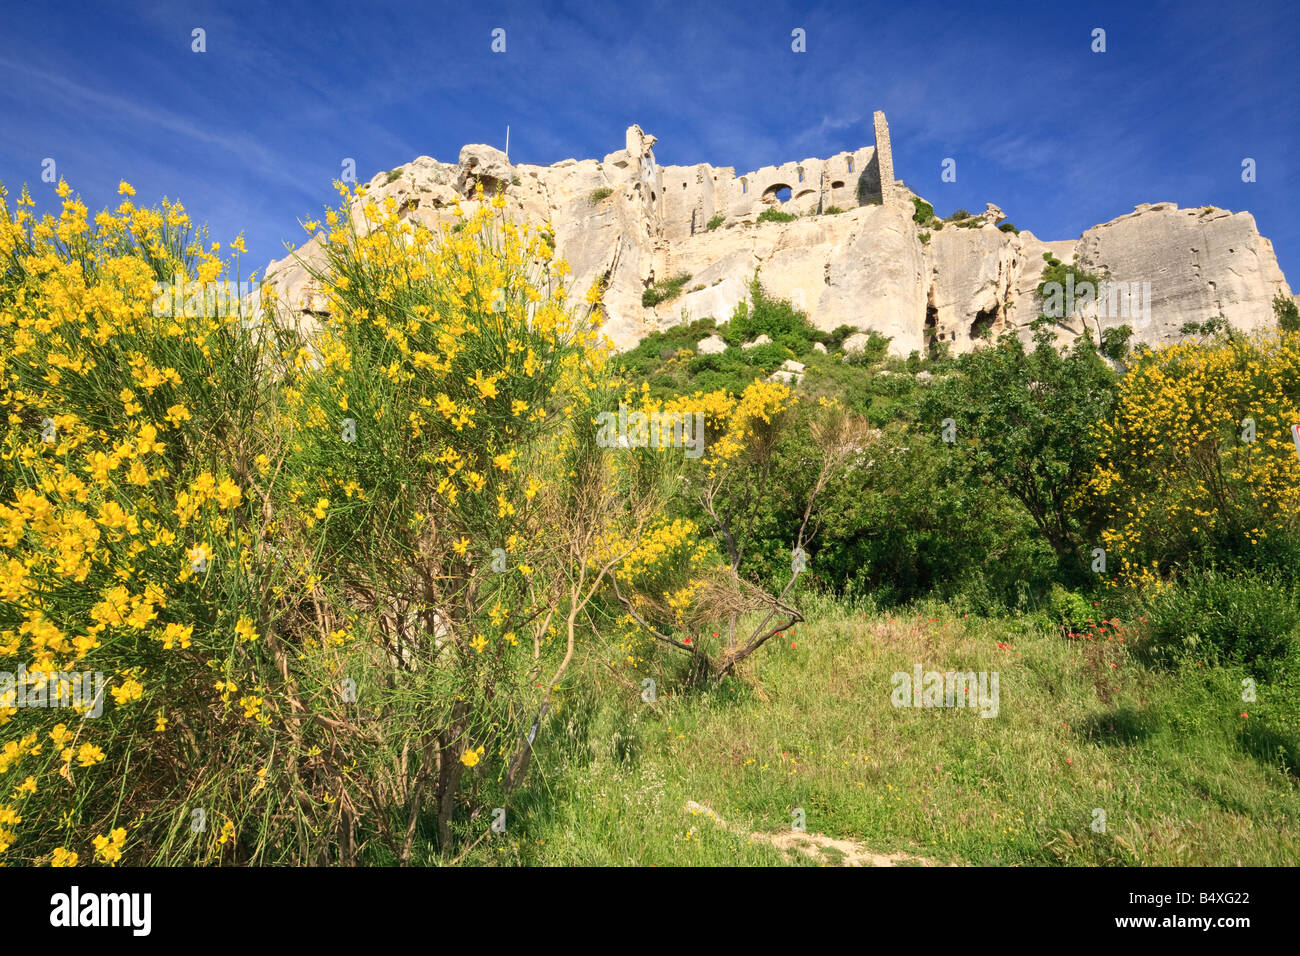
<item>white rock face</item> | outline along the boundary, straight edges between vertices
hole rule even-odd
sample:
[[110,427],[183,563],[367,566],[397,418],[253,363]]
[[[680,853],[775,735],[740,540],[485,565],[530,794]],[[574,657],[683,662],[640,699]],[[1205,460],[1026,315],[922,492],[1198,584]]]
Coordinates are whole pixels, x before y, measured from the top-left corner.
[[1151,206],[1138,206],[1134,213],[1085,231],[1076,250],[1081,260],[1121,283],[1150,283],[1150,307],[1148,316],[1101,316],[1102,328],[1128,323],[1135,331],[1135,339],[1155,345],[1177,339],[1183,322],[1223,315],[1237,329],[1248,330],[1271,327],[1275,322],[1270,303],[1275,294],[1291,295],[1269,240],[1259,235],[1252,214],[1211,208],[1179,209],[1170,202]]
[[741,345],[741,349],[751,349],[763,345],[770,344],[772,341],[770,337],[765,334],[760,334],[757,338],[750,342]]
[[728,347],[726,342],[718,335],[713,335],[701,340],[697,344],[696,349],[699,354],[719,354],[725,351]]
[[782,366],[768,377],[769,381],[780,382],[789,385],[794,385],[802,381],[806,369],[805,365],[793,359],[786,359]]
[[490,197],[500,188],[509,184],[514,175],[514,171],[505,153],[491,146],[480,144],[471,144],[462,148],[459,158],[459,168],[456,186],[461,195],[472,196],[476,187],[481,182],[485,192]]
[[845,338],[842,347],[846,354],[852,354],[864,351],[870,339],[868,333],[853,333]]
[[[899,356],[940,344],[962,353],[1007,330],[1030,339],[1030,324],[1042,309],[1035,292],[1043,279],[1045,253],[1116,282],[1139,284],[1135,306],[1145,306],[1144,283],[1150,283],[1149,306],[1139,315],[1116,315],[1092,301],[1056,318],[1054,328],[1061,341],[1127,323],[1133,330],[1133,342],[1161,343],[1175,339],[1184,323],[1222,315],[1242,330],[1272,326],[1272,297],[1292,294],[1269,241],[1258,234],[1252,215],[1211,208],[1179,209],[1170,202],[1144,206],[1071,240],[1044,242],[1029,232],[1002,232],[995,227],[1003,211],[990,203],[971,229],[948,224],[922,243],[907,189],[898,184],[882,206],[876,148],[869,146],[826,159],[807,159],[738,175],[731,168],[657,166],[653,138],[635,125],[626,132],[624,146],[599,160],[568,160],[546,167],[512,163],[494,146],[466,145],[455,165],[421,156],[394,174],[381,172],[368,185],[369,196],[381,202],[391,195],[403,215],[429,225],[452,222],[451,203],[459,197],[466,212],[474,211],[474,187],[505,190],[508,216],[520,221],[554,224],[557,257],[567,259],[572,269],[570,299],[578,303],[594,281],[604,281],[602,329],[618,349],[630,348],[651,331],[707,316],[722,322],[747,298],[756,273],[766,293],[790,300],[819,329],[830,331],[842,325],[891,337],[890,352]],[[303,264],[320,265],[324,254],[315,238],[290,257],[270,264],[265,275],[302,322],[310,324],[327,306]],[[689,274],[681,295],[652,307],[642,306],[642,293],[655,282]],[[760,211],[774,207],[800,216],[791,222],[756,222]],[[726,218],[722,228],[706,228],[717,215]],[[846,211],[839,215],[817,214],[833,205]]]

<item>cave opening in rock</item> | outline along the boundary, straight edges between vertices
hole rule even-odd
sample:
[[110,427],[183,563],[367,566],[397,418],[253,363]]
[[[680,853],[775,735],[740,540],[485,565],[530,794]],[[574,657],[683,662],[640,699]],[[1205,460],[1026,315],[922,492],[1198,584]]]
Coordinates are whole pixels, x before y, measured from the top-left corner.
[[485,196],[492,197],[506,191],[507,185],[506,181],[489,175],[475,175],[474,180],[469,192],[470,199],[476,195],[478,186],[481,185]]
[[927,305],[924,324],[923,337],[926,353],[930,359],[938,358],[939,342],[937,334],[937,306],[931,301]]
[[970,337],[972,341],[986,340],[992,337],[998,319],[998,308],[995,304],[991,309],[978,311],[970,327]]

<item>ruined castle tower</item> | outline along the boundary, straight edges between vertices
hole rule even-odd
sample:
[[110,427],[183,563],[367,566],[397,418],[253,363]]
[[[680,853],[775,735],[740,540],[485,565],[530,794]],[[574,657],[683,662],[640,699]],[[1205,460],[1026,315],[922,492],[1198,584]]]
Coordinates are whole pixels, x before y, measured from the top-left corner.
[[884,112],[877,109],[873,115],[875,142],[875,148],[880,180],[882,204],[887,206],[893,204],[899,195],[894,178],[889,130]]

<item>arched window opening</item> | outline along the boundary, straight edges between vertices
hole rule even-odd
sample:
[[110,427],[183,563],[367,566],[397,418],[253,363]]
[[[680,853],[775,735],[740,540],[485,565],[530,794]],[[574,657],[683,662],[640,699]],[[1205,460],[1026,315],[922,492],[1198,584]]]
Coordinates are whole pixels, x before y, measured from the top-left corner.
[[778,182],[770,185],[765,189],[762,195],[762,201],[771,204],[783,203],[790,200],[792,193],[792,188],[787,184]]

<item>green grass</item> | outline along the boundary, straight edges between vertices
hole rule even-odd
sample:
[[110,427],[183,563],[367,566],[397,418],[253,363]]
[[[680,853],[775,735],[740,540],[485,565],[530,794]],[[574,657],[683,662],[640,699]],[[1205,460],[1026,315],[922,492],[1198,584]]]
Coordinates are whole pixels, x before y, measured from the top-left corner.
[[589,195],[588,199],[590,204],[594,205],[599,203],[613,194],[613,189],[610,187],[601,187],[592,191]]
[[725,221],[725,216],[721,214],[717,214],[710,218],[706,226],[706,231],[712,231],[722,226]]
[[[587,667],[604,675],[603,706],[592,698],[566,699],[546,729],[528,794],[512,809],[506,835],[480,845],[467,861],[533,865],[807,865],[818,859],[790,858],[747,834],[789,832],[794,808],[805,810],[808,832],[854,841],[875,852],[904,851],[941,863],[988,865],[1291,865],[1300,855],[1300,802],[1295,765],[1278,753],[1296,752],[1300,715],[1294,690],[1260,684],[1257,703],[1240,703],[1240,673],[1228,668],[1149,669],[1129,652],[1130,641],[1069,639],[1044,618],[967,619],[950,606],[929,603],[889,614],[812,600],[810,622],[764,648],[743,677],[694,691],[675,680],[674,661],[652,658],[622,685],[595,659]],[[894,708],[890,701],[892,672],[925,669],[995,671],[1000,675],[1000,713],[986,720],[975,710]],[[706,805],[736,829],[725,829],[684,808],[688,800]],[[657,703],[641,703],[638,684],[647,673],[659,682]],[[1092,832],[1094,808],[1107,814],[1105,833]]]
[[783,212],[775,207],[769,207],[762,212],[757,218],[757,222],[778,222],[783,223],[793,221],[798,218],[796,214],[788,213]]

